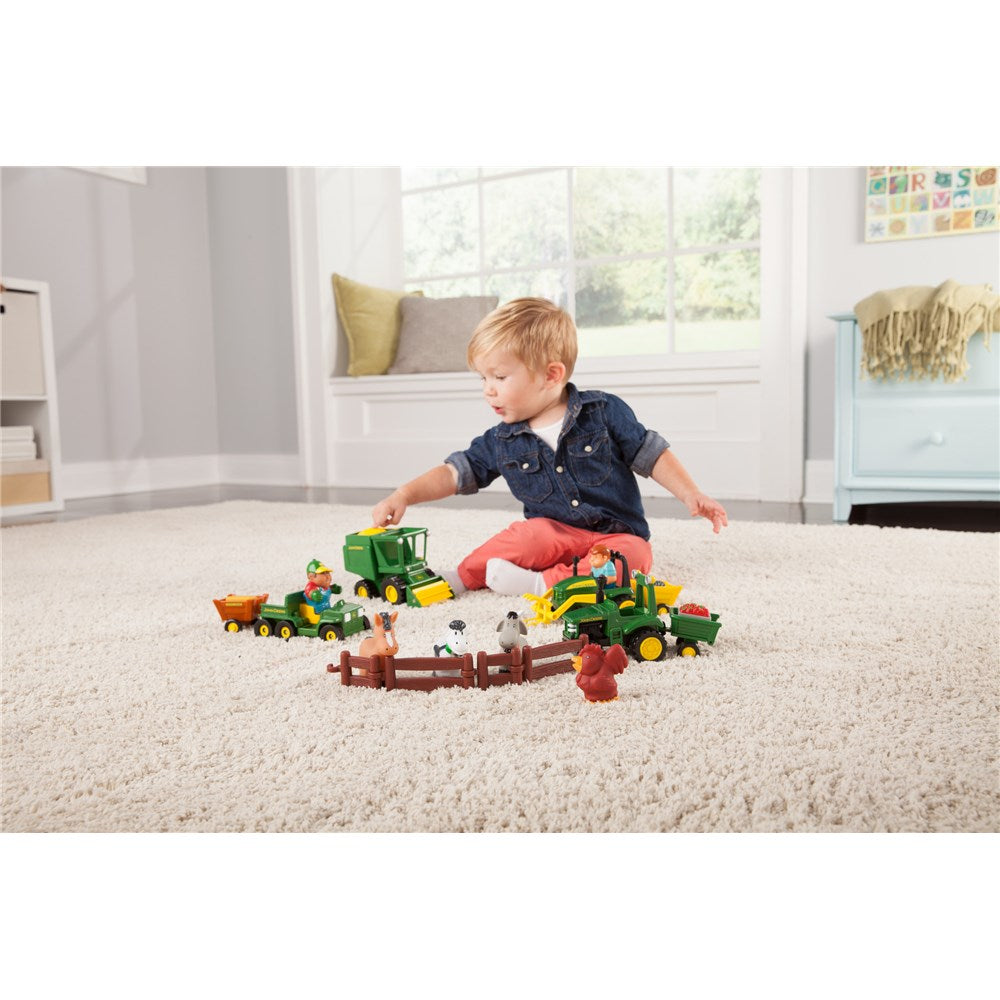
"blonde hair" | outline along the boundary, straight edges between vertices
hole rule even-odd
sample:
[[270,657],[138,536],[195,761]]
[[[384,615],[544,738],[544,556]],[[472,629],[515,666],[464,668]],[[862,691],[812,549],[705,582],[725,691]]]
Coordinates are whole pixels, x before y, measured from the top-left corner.
[[477,325],[468,345],[467,358],[470,368],[474,367],[476,359],[498,348],[518,358],[533,373],[542,373],[550,362],[557,361],[565,365],[567,381],[573,372],[578,350],[576,328],[570,315],[547,299],[526,297],[512,300],[492,311]]

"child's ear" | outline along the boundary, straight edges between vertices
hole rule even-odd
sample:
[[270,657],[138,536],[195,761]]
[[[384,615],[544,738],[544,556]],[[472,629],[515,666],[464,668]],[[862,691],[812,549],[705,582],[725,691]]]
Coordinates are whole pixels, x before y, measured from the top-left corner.
[[546,385],[559,385],[566,381],[566,366],[562,362],[552,361],[546,367],[544,375]]

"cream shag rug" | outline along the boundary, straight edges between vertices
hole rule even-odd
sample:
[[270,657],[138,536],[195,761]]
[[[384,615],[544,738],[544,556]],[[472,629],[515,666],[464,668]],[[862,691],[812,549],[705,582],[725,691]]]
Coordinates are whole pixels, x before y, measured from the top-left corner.
[[[355,580],[343,571],[343,536],[368,525],[368,508],[242,501],[3,528],[3,829],[10,831],[997,831],[998,827],[998,536],[868,527],[734,523],[717,538],[703,521],[653,520],[654,572],[684,586],[680,600],[697,601],[722,614],[718,641],[700,657],[629,666],[619,680],[620,701],[603,705],[585,704],[571,674],[489,691],[450,689],[429,693],[346,688],[324,668],[345,645],[299,637],[290,641],[224,632],[211,598],[267,590],[274,599],[305,585],[304,567],[313,556],[328,561],[347,595]],[[495,626],[509,609],[527,613],[527,602],[482,591],[424,609],[401,608],[397,626],[402,655],[427,655],[452,618],[464,619],[474,648],[495,649]],[[426,507],[410,510],[407,523],[429,527],[429,563],[450,569],[468,549],[509,522],[509,512]],[[536,643],[558,639],[557,625],[531,630]]]

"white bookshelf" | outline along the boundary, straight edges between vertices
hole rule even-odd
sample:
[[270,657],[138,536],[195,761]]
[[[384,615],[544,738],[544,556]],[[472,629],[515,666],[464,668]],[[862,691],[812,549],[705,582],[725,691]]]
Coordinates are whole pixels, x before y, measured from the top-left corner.
[[60,511],[64,506],[61,490],[61,454],[49,287],[46,282],[2,276],[0,300],[4,308],[0,318],[0,425],[7,428],[30,427],[37,454],[33,457],[5,457],[0,460],[0,517]]

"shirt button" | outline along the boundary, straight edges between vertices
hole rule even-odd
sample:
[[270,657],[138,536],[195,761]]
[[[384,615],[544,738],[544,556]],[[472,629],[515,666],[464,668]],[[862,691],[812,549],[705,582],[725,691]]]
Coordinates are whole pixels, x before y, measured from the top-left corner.
[[579,506],[579,500],[575,499],[571,501],[571,506],[575,507]]
[[527,470],[529,467],[529,463],[523,463],[521,467],[522,467],[523,470]]
[[592,447],[588,445],[589,446],[585,446],[584,451],[588,453],[592,451]]
[[562,466],[557,466],[555,470],[556,472],[561,474],[564,471]]

